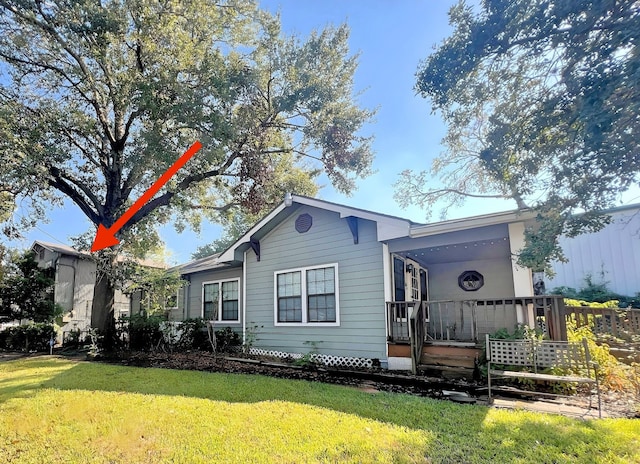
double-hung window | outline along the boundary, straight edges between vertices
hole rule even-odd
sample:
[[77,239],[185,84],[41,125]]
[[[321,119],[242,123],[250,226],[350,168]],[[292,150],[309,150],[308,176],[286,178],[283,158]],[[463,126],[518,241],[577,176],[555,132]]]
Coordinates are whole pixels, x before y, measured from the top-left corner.
[[205,320],[221,322],[240,322],[239,311],[239,280],[231,280],[229,281],[207,282],[203,283],[202,298],[203,303],[202,316]]
[[297,325],[301,324],[314,325],[339,325],[338,270],[338,264],[327,265],[301,268],[275,272],[275,325]]

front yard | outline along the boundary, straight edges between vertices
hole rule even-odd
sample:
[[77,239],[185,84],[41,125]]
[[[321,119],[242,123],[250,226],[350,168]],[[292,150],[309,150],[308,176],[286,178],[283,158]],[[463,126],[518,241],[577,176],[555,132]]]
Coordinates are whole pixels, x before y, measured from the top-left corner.
[[612,419],[587,421],[523,411],[506,411],[389,393],[367,393],[351,388],[312,382],[284,380],[257,376],[125,367],[44,357],[0,362],[0,462],[38,463],[43,462],[90,463],[125,462],[428,462],[436,463],[527,462],[620,462],[640,462],[640,420]]

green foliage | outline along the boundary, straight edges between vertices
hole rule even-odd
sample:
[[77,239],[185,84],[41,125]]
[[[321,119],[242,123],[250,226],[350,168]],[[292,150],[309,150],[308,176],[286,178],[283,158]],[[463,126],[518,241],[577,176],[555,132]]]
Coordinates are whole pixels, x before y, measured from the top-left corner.
[[635,0],[608,2],[560,2],[549,0],[486,0],[476,5],[460,0],[448,13],[453,31],[419,67],[415,89],[431,102],[434,111],[440,112],[447,126],[445,150],[429,169],[421,172],[405,171],[397,185],[397,200],[418,204],[430,211],[437,204],[444,204],[444,211],[470,197],[511,198],[519,208],[531,207],[540,214],[537,226],[527,234],[527,248],[518,261],[536,270],[550,270],[550,261],[564,257],[556,239],[560,233],[569,236],[602,228],[609,221],[602,211],[616,205],[620,193],[639,183],[640,158],[628,154],[639,152],[640,140],[636,135],[640,128],[640,85],[636,75],[640,64],[640,45],[635,38],[640,22],[640,11]]
[[86,345],[90,343],[90,338],[87,336],[83,337],[82,332],[78,329],[72,329],[72,330],[65,332],[62,346],[64,349],[77,350]]
[[0,316],[10,320],[31,320],[37,322],[51,323],[54,319],[62,314],[63,309],[53,301],[53,291],[54,281],[52,277],[54,270],[50,269],[46,270],[39,267],[35,257],[35,253],[30,250],[21,254],[15,253],[11,257],[0,283]]
[[516,324],[512,333],[505,328],[500,329],[490,335],[490,338],[495,339],[509,340],[528,339],[542,339],[542,333],[537,329],[532,329],[525,324]]
[[[636,308],[640,308],[640,298],[638,294],[633,297],[620,295],[610,290],[608,287],[609,282],[604,280],[604,273],[602,272],[599,280],[597,282],[591,273],[586,274],[583,280],[584,284],[579,290],[569,287],[557,287],[552,290],[553,294],[563,295],[565,298],[565,304],[572,306],[588,306],[613,308],[617,307],[624,308],[631,307]],[[599,303],[605,306],[601,306],[595,303]]]
[[257,337],[259,330],[265,326],[256,324],[252,322],[251,325],[247,326],[245,330],[245,338],[243,346],[243,351],[245,354],[249,354],[254,344],[258,339]]
[[205,322],[200,318],[195,318],[182,321],[176,325],[176,331],[180,334],[176,340],[175,349],[178,351],[203,350],[210,351],[211,349],[207,334],[207,330]]
[[[159,316],[134,315],[120,320],[120,338],[127,342],[127,348],[134,351],[152,352],[159,350],[185,352],[201,350],[206,351],[211,351],[212,347],[208,337],[207,324],[200,318],[189,319],[179,322],[168,322]],[[215,331],[217,352],[230,352],[241,345],[241,338],[239,334],[229,327]]]
[[144,266],[138,264],[134,262],[127,263],[129,268],[125,275],[126,280],[131,282],[125,289],[126,293],[131,294],[137,292],[141,296],[140,309],[148,315],[164,316],[167,309],[177,306],[176,297],[179,289],[184,287],[188,283],[182,280],[178,271]]
[[7,328],[0,332],[0,349],[15,351],[22,351],[33,352],[37,351],[44,352],[48,352],[50,348],[49,341],[57,335],[55,329],[51,324],[45,323],[33,323]]
[[164,321],[163,317],[153,316],[133,315],[126,318],[122,318],[121,322],[128,344],[128,349],[136,351],[154,351],[164,339],[164,335],[161,326]]
[[[94,225],[110,225],[197,139],[204,147],[149,201],[123,227],[118,235],[124,249],[145,249],[160,242],[156,227],[173,221],[178,230],[190,227],[197,231],[203,219],[221,221],[234,207],[256,214],[281,200],[285,189],[314,189],[319,172],[324,172],[338,191],[352,192],[355,179],[370,175],[373,156],[369,137],[361,134],[374,113],[358,106],[352,80],[358,63],[348,50],[349,30],[344,26],[322,30],[303,40],[282,35],[278,18],[260,10],[258,2],[250,0],[159,2],[151,0],[108,0],[100,3],[53,0],[44,7],[36,0],[0,4],[0,59],[4,73],[0,85],[0,156],[7,162],[0,164],[0,182],[15,202],[28,197],[31,210],[21,215],[33,223],[44,218],[51,206],[70,199]],[[96,317],[102,330],[109,326],[115,282],[109,272],[117,260],[105,259],[105,289],[94,294],[94,311],[105,312]],[[11,224],[16,231],[30,224]]]
[[301,366],[307,368],[311,368],[317,366],[316,356],[318,353],[318,344],[321,342],[315,341],[305,341],[304,344],[312,347],[310,351],[294,361],[294,365]]
[[583,338],[587,340],[588,347],[591,358],[598,366],[598,374],[601,382],[601,386],[604,390],[619,391],[624,391],[631,387],[631,382],[627,375],[629,368],[618,361],[610,352],[610,347],[605,343],[598,342],[597,338],[589,326],[576,327],[575,321],[567,321],[567,336],[569,341],[577,342],[581,342]]
[[216,348],[218,352],[228,352],[234,350],[242,345],[242,341],[239,333],[235,331],[229,327],[215,331],[216,341]]

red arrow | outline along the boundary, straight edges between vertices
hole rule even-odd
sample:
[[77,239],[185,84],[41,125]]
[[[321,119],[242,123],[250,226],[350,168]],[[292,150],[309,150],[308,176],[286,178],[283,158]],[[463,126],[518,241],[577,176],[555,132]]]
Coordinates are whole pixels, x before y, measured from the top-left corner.
[[92,252],[113,246],[121,242],[114,236],[134,215],[147,202],[154,196],[175,173],[198,151],[202,148],[202,144],[196,140],[187,150],[145,193],[131,206],[125,212],[121,217],[114,222],[112,226],[108,229],[101,223],[98,227],[97,233],[91,248]]

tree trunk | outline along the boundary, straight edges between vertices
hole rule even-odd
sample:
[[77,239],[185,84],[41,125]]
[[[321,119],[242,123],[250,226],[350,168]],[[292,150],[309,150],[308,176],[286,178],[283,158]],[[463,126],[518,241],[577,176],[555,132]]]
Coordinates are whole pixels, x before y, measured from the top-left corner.
[[115,296],[115,285],[113,281],[113,272],[116,261],[115,256],[101,255],[98,260],[96,271],[96,279],[92,304],[91,319],[91,324],[92,328],[97,329],[104,337],[104,349],[110,349],[113,345],[115,330],[114,306]]
[[91,322],[92,327],[101,331],[106,331],[114,325],[114,310],[115,288],[107,273],[100,273],[96,281],[94,289],[94,294],[92,303]]

